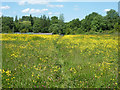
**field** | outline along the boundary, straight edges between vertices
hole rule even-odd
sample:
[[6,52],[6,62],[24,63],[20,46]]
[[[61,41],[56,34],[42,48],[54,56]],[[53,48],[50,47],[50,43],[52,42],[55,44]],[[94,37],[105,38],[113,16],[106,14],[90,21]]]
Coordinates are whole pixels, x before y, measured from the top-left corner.
[[57,35],[40,35],[14,34],[2,34],[2,70],[0,69],[2,73],[2,87],[5,88],[59,88],[117,88],[118,86],[118,53],[118,36],[108,35],[67,35],[63,36]]

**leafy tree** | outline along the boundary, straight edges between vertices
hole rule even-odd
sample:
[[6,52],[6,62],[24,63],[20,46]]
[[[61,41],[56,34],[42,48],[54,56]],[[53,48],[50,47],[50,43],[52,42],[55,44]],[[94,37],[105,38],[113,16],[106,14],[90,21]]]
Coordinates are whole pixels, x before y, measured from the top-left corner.
[[[79,34],[86,33],[90,34],[97,33],[102,33],[107,32],[112,33],[120,30],[120,18],[118,14],[119,13],[112,9],[109,11],[108,11],[106,16],[103,16],[95,12],[93,12],[85,17],[86,18],[80,21],[79,18],[73,19],[72,21],[65,23],[64,20],[64,15],[62,14],[60,14],[59,18],[56,16],[51,17],[51,19],[45,15],[41,15],[41,17],[32,17],[31,13],[30,16],[21,16],[23,17],[18,19],[16,15],[15,20],[16,21],[13,21],[13,17],[8,17],[4,16],[0,17],[2,18],[2,32],[34,32],[38,33],[39,32],[45,33],[50,32],[52,32],[56,34]],[[107,31],[108,30],[110,31]]]
[[[85,32],[89,32],[91,30],[91,28],[94,28],[92,30],[97,28],[97,26],[94,26],[95,23],[96,23],[95,19],[97,19],[98,16],[100,15],[98,13],[94,12],[85,17],[85,19],[82,20],[81,23],[82,28],[84,28]],[[92,26],[91,24],[93,24]],[[95,18],[96,17],[96,18]],[[94,20],[94,21],[93,20]],[[93,26],[94,26],[94,27]]]
[[64,15],[62,14],[60,14],[59,19],[61,23],[64,23]]
[[41,23],[41,19],[37,19],[36,21],[35,19],[35,22],[33,26],[33,32],[37,33],[40,32],[41,32],[41,27],[42,29],[41,25],[42,21]]
[[52,24],[49,28],[49,32],[52,32],[53,34],[57,34],[61,33],[59,24]]
[[34,22],[31,14],[30,13],[30,18],[31,26],[33,26]]
[[47,22],[47,26],[49,29],[50,23],[50,18],[48,17],[46,21]]
[[3,34],[4,33],[8,33],[10,30],[9,26],[3,26],[2,29]]
[[24,22],[19,22],[19,30],[21,33],[21,30],[25,29],[24,32],[25,30],[29,32],[32,30],[30,30],[31,28],[30,29],[31,25],[31,22],[29,21],[22,21]]
[[81,23],[78,18],[76,19],[74,19],[67,24],[67,26],[71,28],[72,29],[76,27],[79,28]]
[[57,24],[58,22],[58,17],[57,16],[53,16],[52,18],[51,16],[51,24]]
[[70,34],[72,30],[70,29],[72,28],[66,28],[65,34],[68,35]]
[[77,34],[83,34],[84,33],[84,29],[80,28],[77,29]]
[[117,22],[114,26],[114,31],[119,31],[120,33],[120,26]]
[[90,30],[97,32],[102,29],[102,25],[103,17],[100,15],[96,15],[91,22],[90,28],[92,29]]
[[15,23],[18,23],[17,14],[15,18]]
[[107,12],[107,14],[104,19],[106,20],[108,24],[107,23],[108,29],[109,30],[110,30],[114,29],[114,25],[117,21],[118,22],[119,17],[118,12],[114,11],[116,10],[111,9],[111,10]]
[[22,21],[30,21],[30,16],[22,16]]
[[0,34],[2,31],[2,17],[0,17]]
[[2,32],[7,32],[11,30],[11,33],[14,25],[13,21],[13,17],[6,17],[2,16]]
[[58,23],[60,28],[59,33],[61,34],[65,34],[65,28],[64,19],[64,15],[62,14],[60,14]]

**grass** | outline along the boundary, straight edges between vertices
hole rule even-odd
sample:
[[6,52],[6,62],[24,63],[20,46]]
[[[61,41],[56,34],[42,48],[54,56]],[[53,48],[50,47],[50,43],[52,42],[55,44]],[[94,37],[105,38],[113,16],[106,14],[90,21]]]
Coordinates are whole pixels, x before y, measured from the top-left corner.
[[118,59],[118,36],[112,35],[67,35],[63,36],[55,35],[38,35],[16,34],[2,34],[2,71],[1,69],[2,75],[2,87],[5,88],[117,88],[118,86],[118,63],[117,65]]

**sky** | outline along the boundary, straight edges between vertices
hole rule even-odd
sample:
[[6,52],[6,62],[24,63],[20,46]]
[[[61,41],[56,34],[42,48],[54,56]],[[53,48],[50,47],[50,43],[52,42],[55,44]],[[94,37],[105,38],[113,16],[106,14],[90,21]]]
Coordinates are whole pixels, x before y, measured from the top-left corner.
[[66,22],[68,22],[74,19],[79,18],[81,20],[85,18],[85,16],[86,16],[92,13],[92,12],[96,12],[102,15],[103,16],[105,16],[107,11],[111,10],[109,9],[113,9],[117,11],[118,11],[118,4],[117,0],[116,2],[61,2],[63,1],[59,2],[60,1],[56,2],[49,2],[47,1],[43,2],[43,0],[42,1],[30,0],[24,1],[26,0],[22,0],[19,2],[10,2],[4,1],[1,3],[0,10],[0,15],[9,16],[15,17],[16,15],[21,18],[23,16],[27,16],[31,14],[33,15],[31,16],[35,16],[39,17],[44,14],[47,16],[51,17],[54,16],[58,16],[58,18],[60,14],[64,14],[65,23]]

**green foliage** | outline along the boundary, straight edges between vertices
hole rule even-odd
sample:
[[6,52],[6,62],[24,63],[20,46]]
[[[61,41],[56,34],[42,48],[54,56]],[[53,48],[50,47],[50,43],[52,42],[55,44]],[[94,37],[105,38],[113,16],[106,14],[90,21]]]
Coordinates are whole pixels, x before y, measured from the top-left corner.
[[85,31],[81,28],[78,28],[77,33],[79,34],[83,34],[84,32]]
[[120,32],[120,25],[117,23],[115,23],[114,27],[114,31],[116,31]]
[[31,14],[30,13],[30,18],[31,26],[33,26],[34,22]]
[[51,33],[56,34],[62,33],[60,32],[60,28],[59,24],[52,24],[49,28],[49,32],[53,32]]
[[33,26],[33,32],[36,33],[40,32],[41,29],[39,25],[41,24],[35,22],[35,24]]
[[24,29],[28,31],[28,32],[32,30],[30,30],[31,28],[31,22],[29,21],[22,21],[24,22],[20,22],[19,25],[19,31],[21,32],[22,29],[24,32]]
[[59,19],[61,22],[64,22],[64,15],[62,14],[60,14]]
[[17,15],[15,18],[15,23],[17,23],[18,22]]
[[23,33],[26,33],[30,30],[23,28],[25,29],[23,29],[19,32]]
[[2,16],[2,32],[4,32],[9,33],[7,32],[11,30],[12,33],[13,25],[14,27],[13,18],[11,17],[6,17]]
[[40,19],[36,19],[38,20],[35,20],[33,27],[33,32],[37,33],[40,32],[41,32],[42,24],[42,20]]
[[119,17],[118,12],[114,11],[116,10],[110,9],[112,10],[108,11],[106,16],[105,17],[105,18],[107,21],[108,30],[113,30],[114,29],[114,25],[117,21],[118,22]]
[[2,29],[3,34],[4,33],[8,33],[9,30],[10,32],[10,30],[9,26],[3,26]]
[[70,29],[72,28],[66,28],[65,34],[68,35],[70,34],[72,30]]
[[89,34],[97,34],[96,31],[92,30],[91,31],[90,29]]
[[25,21],[30,21],[30,16],[22,16],[22,19],[20,20]]
[[114,28],[113,30],[111,30],[107,33],[110,34],[111,34],[115,32]]
[[7,32],[8,34],[8,31],[15,32],[21,32],[21,30],[28,30],[28,32],[32,32],[39,33],[39,32],[44,33],[51,33],[53,32],[55,34],[78,34],[91,33],[89,34],[96,33],[102,33],[111,31],[110,32],[110,33],[118,31],[120,31],[120,17],[118,16],[118,12],[114,11],[116,10],[110,9],[112,10],[108,11],[106,16],[103,16],[95,12],[93,12],[85,17],[86,18],[80,21],[79,18],[73,19],[72,21],[65,23],[64,22],[64,15],[62,14],[60,14],[59,18],[56,16],[52,16],[51,19],[45,15],[41,15],[40,17],[32,17],[31,13],[30,16],[21,16],[23,17],[18,19],[16,15],[15,20],[14,22],[12,17],[10,17],[2,16],[2,32]]
[[57,24],[58,22],[58,17],[57,16],[53,16],[52,18],[51,16],[51,24]]
[[50,20],[48,16],[48,18],[44,15],[39,18],[34,17],[33,19],[34,19],[33,32],[37,32],[36,33],[40,32],[44,33],[44,32],[48,33],[49,32],[48,29],[50,25]]

